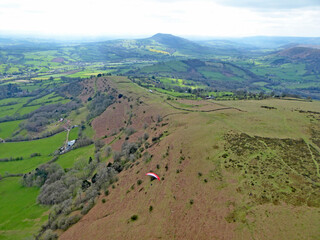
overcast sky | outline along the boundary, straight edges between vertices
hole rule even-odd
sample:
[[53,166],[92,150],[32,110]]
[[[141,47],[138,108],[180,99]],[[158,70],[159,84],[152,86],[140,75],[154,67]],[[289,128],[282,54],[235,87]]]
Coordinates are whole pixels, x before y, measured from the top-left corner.
[[0,33],[11,33],[35,34],[56,36],[60,35],[111,36],[150,36],[156,33],[168,33],[181,36],[192,36],[235,37],[264,35],[265,36],[299,36],[320,37],[320,0],[0,0]]

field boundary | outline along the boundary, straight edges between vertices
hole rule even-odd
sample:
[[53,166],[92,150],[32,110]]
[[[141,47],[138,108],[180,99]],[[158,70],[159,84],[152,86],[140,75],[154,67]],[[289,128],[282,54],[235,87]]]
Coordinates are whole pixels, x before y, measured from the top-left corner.
[[182,108],[175,106],[172,104],[166,101],[163,102],[167,103],[170,106],[176,109],[190,112],[211,112],[223,110],[227,110],[231,109],[236,110],[242,112],[247,112],[245,111],[237,108],[231,107],[224,107],[216,109],[206,110],[194,110],[183,108]]

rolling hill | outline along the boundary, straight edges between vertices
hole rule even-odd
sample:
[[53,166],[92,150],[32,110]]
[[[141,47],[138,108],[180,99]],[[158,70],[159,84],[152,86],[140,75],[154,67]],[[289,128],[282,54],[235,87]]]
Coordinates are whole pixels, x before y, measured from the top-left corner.
[[[319,117],[319,103],[268,99],[263,101],[231,101],[221,102],[185,100],[181,99],[164,101],[166,95],[155,92],[151,93],[123,78],[112,78],[113,86],[120,92],[134,101],[123,99],[96,119],[92,124],[99,136],[109,135],[112,126],[118,128],[126,124],[122,121],[115,123],[110,116],[117,116],[121,119],[126,118],[126,111],[132,110],[131,126],[137,131],[126,141],[135,143],[144,132],[148,133],[150,146],[139,151],[151,153],[151,158],[139,158],[132,162],[119,174],[119,181],[110,186],[107,194],[101,194],[97,199],[96,204],[87,215],[60,235],[61,240],[86,239],[238,239],[293,239],[297,236],[302,239],[317,239],[320,234],[318,226],[320,221],[319,208],[319,149],[318,138],[313,132],[319,132],[319,125],[311,119]],[[126,144],[122,137],[112,144],[113,151],[121,151]],[[162,180],[155,180],[145,175],[149,171],[157,173]],[[155,120],[156,115],[163,116],[159,121]]]
[[139,70],[129,72],[129,74],[134,75],[166,77],[179,78],[196,81],[207,86],[210,86],[220,90],[229,90],[246,89],[257,90],[257,87],[253,84],[256,82],[260,82],[265,80],[265,78],[257,75],[244,68],[238,66],[232,62],[216,61],[204,61],[196,59],[188,59],[190,60],[171,61],[159,63],[149,66],[144,67]]
[[202,46],[196,43],[183,38],[168,34],[161,34],[159,33],[149,38],[141,39],[134,39],[114,40],[81,45],[75,48],[80,54],[84,60],[94,60],[96,61],[100,60],[131,59],[167,59],[171,57],[197,57],[201,56],[204,57],[212,55],[215,53],[214,49]]
[[[46,127],[50,129],[59,125],[77,126],[68,134],[64,132],[39,140],[24,142],[6,142],[0,144],[6,152],[0,164],[2,170],[0,184],[1,199],[0,224],[0,239],[33,239],[32,234],[38,239],[93,239],[261,239],[293,239],[297,236],[307,239],[317,240],[319,235],[320,209],[320,185],[319,164],[320,150],[319,128],[320,106],[318,101],[304,101],[300,99],[231,100],[221,101],[176,97],[137,84],[125,76],[112,76],[106,75],[81,80],[53,89],[80,103],[72,112],[63,114],[64,120],[60,123],[59,117]],[[253,76],[230,64],[192,60],[185,60],[162,65],[162,70],[157,66],[159,73],[166,73],[167,69],[183,73],[195,68],[194,76],[207,68],[219,70],[221,74],[246,74],[248,78]],[[66,134],[69,141],[77,138],[77,148],[60,155],[61,146],[66,142]],[[55,94],[49,91],[45,97],[33,100],[38,103],[57,98]],[[3,99],[2,108],[14,106],[16,99]],[[148,171],[160,175],[160,181],[145,176]],[[188,81],[177,81],[176,84],[186,85]],[[15,133],[17,126],[12,126],[10,132]],[[41,118],[45,116],[44,112],[38,112]]]
[[293,62],[302,63],[306,64],[309,71],[309,72],[318,73],[320,72],[320,49],[308,47],[294,47],[287,49],[283,50],[278,53],[277,52],[277,56],[282,57],[285,61],[289,61]]

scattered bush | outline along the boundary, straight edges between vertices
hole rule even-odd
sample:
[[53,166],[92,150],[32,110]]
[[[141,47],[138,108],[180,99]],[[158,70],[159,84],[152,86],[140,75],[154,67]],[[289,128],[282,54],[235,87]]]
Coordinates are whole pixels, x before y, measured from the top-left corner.
[[102,93],[98,92],[96,96],[87,107],[89,111],[89,113],[87,117],[87,120],[89,120],[103,113],[107,107],[114,103],[114,97],[110,95],[106,95]]
[[52,229],[47,229],[44,233],[40,239],[43,240],[56,240],[58,239],[58,235],[51,230]]
[[132,221],[136,221],[138,219],[138,215],[132,215],[131,218]]
[[109,157],[112,152],[112,150],[111,146],[107,146],[105,150],[106,157]]
[[113,157],[113,158],[115,162],[120,162],[121,160],[122,155],[121,152],[114,152]]
[[138,149],[138,147],[136,143],[130,143],[126,141],[122,144],[122,148],[121,151],[122,155],[126,157],[127,159],[129,158],[131,154],[135,154]]
[[29,156],[32,158],[32,157],[41,156],[41,153],[33,153]]
[[10,158],[6,158],[0,159],[0,162],[8,162],[15,161],[19,161],[23,160],[23,157],[14,157],[16,158],[11,157]]
[[130,136],[136,132],[133,128],[129,127],[130,128],[126,128],[125,131],[126,136]]
[[152,157],[152,155],[148,152],[144,152],[143,157],[143,161],[147,163],[147,162],[151,161]]
[[86,214],[93,208],[94,204],[94,200],[91,199],[83,208],[81,211],[81,214],[84,215]]
[[77,140],[73,148],[75,149],[78,148],[90,145],[93,143],[93,140],[88,138],[85,136],[84,137],[77,139]]
[[74,110],[78,109],[81,105],[81,103],[73,101],[65,104],[58,103],[56,104],[51,104],[43,106],[30,113],[26,116],[28,120],[20,124],[20,127],[27,130],[28,131],[36,132],[40,132],[46,125],[51,123],[64,116]]
[[144,133],[143,135],[143,139],[146,141],[147,139],[148,141],[149,135],[148,133]]
[[79,215],[72,215],[74,216],[66,217],[62,217],[58,222],[58,228],[64,230],[64,231],[66,230],[72,225],[78,222],[81,218],[81,216]]
[[105,144],[102,140],[98,139],[100,140],[97,140],[93,143],[95,144],[95,148],[96,150],[95,149],[96,152],[100,150],[102,147],[103,149],[103,147]]

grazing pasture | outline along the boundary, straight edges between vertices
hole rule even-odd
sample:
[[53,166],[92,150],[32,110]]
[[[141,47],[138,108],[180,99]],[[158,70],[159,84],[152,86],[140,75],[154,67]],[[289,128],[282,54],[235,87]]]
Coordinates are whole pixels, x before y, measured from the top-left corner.
[[48,218],[48,212],[49,208],[45,206],[39,205],[36,200],[39,193],[39,188],[34,187],[30,188],[23,187],[20,183],[20,177],[15,177],[11,178],[6,178],[0,181],[0,240],[8,240],[27,239],[27,237],[32,237],[32,236]]

